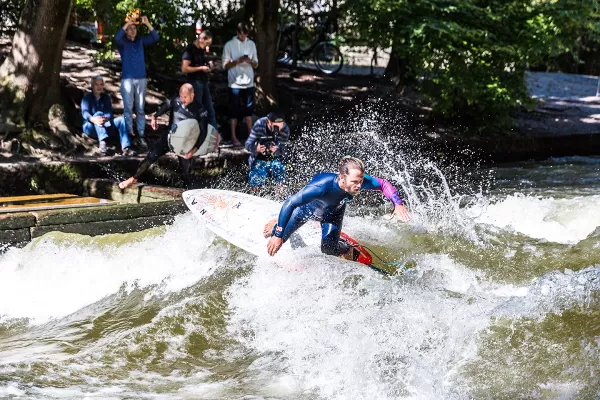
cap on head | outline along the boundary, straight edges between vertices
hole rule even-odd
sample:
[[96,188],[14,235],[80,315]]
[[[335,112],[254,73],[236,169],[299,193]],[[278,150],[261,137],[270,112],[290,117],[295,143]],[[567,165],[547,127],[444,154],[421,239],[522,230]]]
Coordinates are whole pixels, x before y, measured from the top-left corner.
[[284,116],[281,112],[277,111],[271,111],[267,116],[269,121],[273,123],[277,123],[284,122],[285,120]]

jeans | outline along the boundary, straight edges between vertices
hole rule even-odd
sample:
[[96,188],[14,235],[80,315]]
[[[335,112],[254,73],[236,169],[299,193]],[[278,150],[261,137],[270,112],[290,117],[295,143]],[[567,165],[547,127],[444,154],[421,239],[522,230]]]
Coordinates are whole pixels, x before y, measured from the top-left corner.
[[253,163],[249,173],[249,183],[251,187],[263,187],[270,171],[275,182],[280,183],[284,181],[285,177],[285,167],[279,160],[273,159],[272,161],[256,160]]
[[[100,142],[106,140],[109,136],[113,136],[118,133],[120,140],[121,148],[124,149],[130,147],[130,139],[126,127],[125,121],[123,117],[117,117],[108,121],[102,126],[98,126],[88,121],[83,124],[83,132],[88,136],[96,139]],[[102,115],[102,113],[96,113],[94,116]]]
[[193,86],[194,90],[194,99],[197,103],[205,108],[208,114],[207,119],[208,123],[217,129],[216,116],[210,91],[208,82],[197,80],[188,82]]
[[141,79],[121,79],[121,92],[124,108],[124,116],[127,128],[130,135],[133,135],[133,109],[135,104],[136,112],[136,120],[137,132],[140,138],[144,138],[145,124],[145,114],[144,110],[147,81],[145,77]]

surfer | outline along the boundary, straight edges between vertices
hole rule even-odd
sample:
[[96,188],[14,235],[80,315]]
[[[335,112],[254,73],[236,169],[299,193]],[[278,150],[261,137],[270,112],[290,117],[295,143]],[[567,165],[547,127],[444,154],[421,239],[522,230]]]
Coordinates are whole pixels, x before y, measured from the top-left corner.
[[[218,145],[219,136],[215,129],[210,135],[206,119],[208,113],[203,107],[194,101],[194,90],[192,84],[186,83],[180,87],[179,95],[172,98],[161,106],[157,112],[152,115],[151,126],[155,131],[158,127],[157,117],[170,110],[169,122],[170,130],[162,134],[146,157],[139,166],[135,174],[126,180],[119,183],[120,189],[125,189],[138,181],[139,177],[161,156],[171,151],[177,152],[180,167],[183,171],[184,185],[189,186],[191,179],[192,158],[199,149],[204,147],[207,154]],[[198,121],[196,126],[189,124],[190,120]],[[180,124],[183,132],[179,132],[177,124]]]
[[288,240],[292,234],[310,219],[320,221],[322,229],[321,250],[325,254],[352,258],[352,248],[346,241],[340,240],[343,219],[347,203],[362,190],[380,190],[393,203],[394,207],[391,218],[395,216],[402,222],[410,221],[410,215],[392,184],[384,179],[371,176],[364,173],[364,163],[359,159],[354,157],[346,156],[339,162],[338,173],[321,173],[314,176],[310,183],[284,202],[277,220],[269,221],[265,227],[265,237],[270,237],[267,247],[268,253],[272,256],[276,254],[284,242]]

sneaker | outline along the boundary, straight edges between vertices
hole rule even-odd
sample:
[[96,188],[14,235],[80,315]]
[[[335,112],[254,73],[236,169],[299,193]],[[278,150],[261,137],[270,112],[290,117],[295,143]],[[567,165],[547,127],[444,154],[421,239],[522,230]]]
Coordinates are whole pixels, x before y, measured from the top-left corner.
[[226,148],[233,147],[233,143],[229,140],[225,141],[222,141],[219,147]]
[[143,137],[139,137],[137,141],[137,143],[140,148],[145,150],[148,149],[148,145],[146,141]]
[[124,156],[134,156],[136,154],[134,150],[129,147],[123,149],[122,154]]
[[102,155],[106,155],[107,151],[107,145],[105,141],[100,141],[99,144],[99,150],[101,154]]

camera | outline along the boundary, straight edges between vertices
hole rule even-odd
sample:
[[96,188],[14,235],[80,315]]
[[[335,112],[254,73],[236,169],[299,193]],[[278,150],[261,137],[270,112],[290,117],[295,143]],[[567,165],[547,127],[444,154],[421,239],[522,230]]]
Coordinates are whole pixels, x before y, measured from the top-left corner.
[[127,15],[125,19],[126,22],[131,22],[137,25],[140,24],[140,16],[141,14],[139,9],[131,9]]
[[273,127],[272,135],[266,135],[259,138],[258,139],[258,144],[266,146],[266,149],[264,155],[267,157],[273,157],[273,155],[270,149],[272,145],[277,145],[278,137],[279,133],[279,129],[278,125]]

